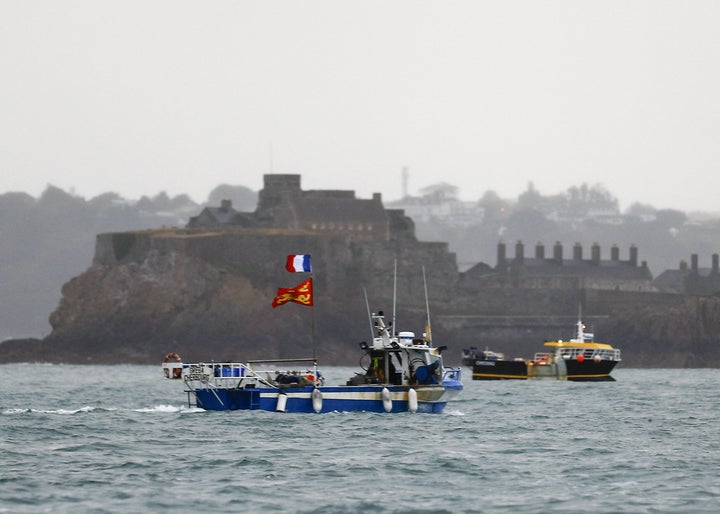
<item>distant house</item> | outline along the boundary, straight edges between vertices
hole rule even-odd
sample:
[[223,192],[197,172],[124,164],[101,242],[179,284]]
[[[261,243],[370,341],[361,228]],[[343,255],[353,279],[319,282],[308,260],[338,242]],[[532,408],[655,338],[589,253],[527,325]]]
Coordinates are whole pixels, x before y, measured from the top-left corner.
[[205,207],[198,216],[191,217],[188,225],[192,227],[209,227],[221,225],[231,225],[237,223],[237,217],[241,214],[233,208],[231,200],[222,200],[221,207]]
[[686,261],[681,261],[679,268],[674,270],[667,270],[660,274],[654,281],[654,285],[659,292],[672,293],[702,295],[708,295],[720,293],[720,279],[719,258],[717,253],[712,255],[712,268],[700,268],[698,264],[698,255],[694,253],[691,257],[691,265],[689,268]]
[[492,283],[498,286],[537,289],[589,289],[646,292],[653,291],[652,275],[646,263],[638,264],[638,255],[636,246],[631,246],[628,260],[620,260],[618,247],[612,245],[610,259],[601,260],[601,249],[598,243],[593,244],[589,258],[584,258],[582,246],[578,243],[574,244],[572,258],[566,259],[563,254],[563,246],[559,241],[554,245],[552,255],[546,255],[545,246],[541,243],[536,244],[534,256],[526,256],[524,244],[519,240],[515,246],[515,258],[508,257],[505,242],[499,242],[497,249],[497,265],[491,272],[486,265],[479,265],[465,272],[467,277]]
[[478,205],[478,202],[467,202],[461,201],[454,197],[443,194],[443,191],[434,191],[429,194],[420,197],[408,196],[387,204],[391,208],[401,209],[416,222],[421,223],[436,222],[447,223],[456,226],[469,226],[481,223],[485,214],[484,209]]

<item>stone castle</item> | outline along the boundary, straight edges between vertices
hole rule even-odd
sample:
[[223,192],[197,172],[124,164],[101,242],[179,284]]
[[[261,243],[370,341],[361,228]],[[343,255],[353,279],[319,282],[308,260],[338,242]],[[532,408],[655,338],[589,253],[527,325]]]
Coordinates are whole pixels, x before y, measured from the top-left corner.
[[[356,345],[347,339],[348,333],[363,337],[368,328],[366,310],[394,309],[396,298],[400,330],[425,326],[428,301],[432,311],[433,333],[451,347],[447,362],[459,361],[461,347],[492,341],[497,350],[531,355],[543,339],[569,336],[580,307],[585,321],[610,342],[614,339],[629,364],[684,366],[720,362],[717,340],[720,329],[720,301],[714,297],[689,301],[687,295],[657,292],[646,264],[638,260],[638,249],[632,245],[627,259],[620,259],[620,249],[611,246],[609,258],[602,259],[600,244],[593,245],[587,259],[577,244],[567,259],[559,242],[549,252],[538,242],[533,255],[526,255],[524,244],[518,240],[513,257],[508,256],[505,242],[499,242],[496,266],[480,263],[462,273],[447,243],[417,241],[414,223],[401,209],[384,209],[380,193],[369,199],[356,199],[353,191],[303,191],[299,175],[266,175],[255,212],[237,212],[229,201],[204,209],[181,228],[98,234],[92,267],[63,286],[62,300],[50,317],[52,333],[36,347],[4,344],[8,360],[40,351],[64,362],[124,362],[153,363],[172,350],[189,359],[243,359],[296,357],[309,341],[307,307],[295,306],[273,309],[270,305],[278,287],[291,287],[301,280],[283,268],[287,254],[312,254],[315,301],[312,313],[325,364],[352,364],[357,357]],[[701,275],[689,269],[687,284]]]
[[[264,175],[264,187],[260,192],[256,212],[246,213],[236,211],[229,200],[225,200],[220,207],[207,207],[197,216],[190,219],[187,227],[195,229],[247,229],[284,230],[321,237],[342,237],[357,243],[402,244],[402,248],[413,248],[407,253],[418,257],[418,264],[436,267],[447,270],[456,267],[453,254],[444,250],[443,243],[421,243],[416,240],[413,221],[400,209],[384,209],[381,196],[378,192],[370,200],[355,198],[354,191],[302,191],[300,174]],[[516,242],[514,258],[508,257],[505,243],[501,241],[498,246],[496,267],[492,268],[482,263],[455,277],[443,276],[443,282],[451,284],[461,282],[467,287],[508,287],[532,289],[563,289],[570,290],[591,289],[644,292],[653,291],[652,276],[645,262],[638,263],[638,247],[631,246],[628,260],[621,260],[618,246],[612,246],[609,260],[602,260],[600,244],[593,244],[589,260],[583,258],[583,248],[575,243],[571,259],[564,258],[562,245],[559,241],[554,245],[552,255],[547,256],[543,243],[536,244],[534,257],[527,257],[522,241]],[[388,259],[374,264],[379,268],[392,268],[392,262]],[[398,251],[401,247],[395,246],[392,253]]]

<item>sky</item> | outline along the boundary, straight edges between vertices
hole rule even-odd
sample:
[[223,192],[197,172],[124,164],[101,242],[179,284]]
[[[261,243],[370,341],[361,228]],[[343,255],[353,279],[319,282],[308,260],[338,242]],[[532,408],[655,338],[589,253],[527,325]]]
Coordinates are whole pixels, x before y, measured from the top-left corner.
[[360,199],[378,192],[389,201],[439,183],[457,186],[460,198],[471,202],[489,190],[514,199],[530,185],[546,196],[583,184],[604,186],[626,208],[635,202],[685,211],[720,211],[720,2],[713,0],[671,1],[655,0],[364,0],[358,1],[188,0],[0,0],[0,193],[19,190],[38,197],[49,184],[86,198],[113,191],[130,200],[161,193],[185,194],[202,203],[219,184],[243,185],[259,191],[265,173],[301,173],[303,189],[352,189]]

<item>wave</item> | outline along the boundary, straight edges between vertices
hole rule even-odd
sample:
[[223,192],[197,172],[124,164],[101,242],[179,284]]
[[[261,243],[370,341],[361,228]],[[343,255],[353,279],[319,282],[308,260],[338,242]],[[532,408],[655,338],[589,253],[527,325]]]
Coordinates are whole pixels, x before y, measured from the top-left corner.
[[75,409],[58,408],[54,409],[18,408],[7,408],[2,411],[2,415],[42,414],[59,415],[69,415],[84,414],[94,412],[117,412],[123,410],[128,410],[141,413],[179,413],[183,414],[205,412],[205,409],[184,406],[162,405],[154,405],[156,406],[146,408],[124,409],[109,407],[99,407],[85,406]]
[[205,412],[205,410],[200,408],[183,406],[178,407],[170,405],[161,405],[163,404],[148,408],[143,408],[133,409],[134,412],[147,413],[191,413]]
[[22,408],[9,408],[2,411],[2,414],[7,415],[12,415],[29,413],[46,414],[71,415],[94,412],[94,411],[107,412],[111,412],[119,409],[112,408],[84,406],[76,409],[44,409]]

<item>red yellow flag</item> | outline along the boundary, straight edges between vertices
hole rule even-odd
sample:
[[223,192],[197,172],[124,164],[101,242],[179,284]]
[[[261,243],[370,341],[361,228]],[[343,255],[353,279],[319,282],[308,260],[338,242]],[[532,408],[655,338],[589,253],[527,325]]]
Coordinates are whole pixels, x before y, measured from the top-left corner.
[[275,308],[288,302],[292,302],[308,306],[313,306],[312,278],[309,278],[293,288],[278,288],[277,296],[275,298],[272,303],[272,307]]

